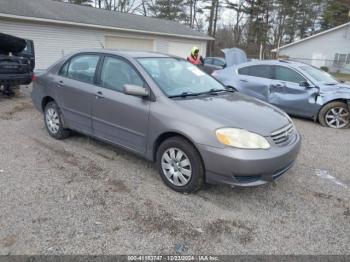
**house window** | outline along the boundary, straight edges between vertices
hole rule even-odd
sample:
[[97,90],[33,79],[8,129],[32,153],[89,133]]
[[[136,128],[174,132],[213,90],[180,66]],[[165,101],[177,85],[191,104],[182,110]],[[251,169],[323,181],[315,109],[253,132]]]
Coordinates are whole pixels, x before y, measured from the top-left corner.
[[350,52],[347,56],[346,64],[350,64]]
[[339,64],[341,65],[345,64],[347,55],[345,54],[340,54],[339,57]]
[[337,52],[335,55],[334,61],[334,65],[338,65],[339,55]]
[[334,65],[339,66],[341,66],[345,64],[346,63],[350,63],[350,54],[342,54],[336,53],[335,56],[334,61]]

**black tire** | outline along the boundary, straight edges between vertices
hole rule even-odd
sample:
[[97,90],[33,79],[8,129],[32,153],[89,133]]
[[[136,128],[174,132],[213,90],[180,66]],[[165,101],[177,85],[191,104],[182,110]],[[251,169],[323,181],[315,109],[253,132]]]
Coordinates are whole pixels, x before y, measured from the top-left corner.
[[[157,165],[160,175],[163,180],[165,184],[174,190],[181,193],[192,193],[198,191],[203,186],[204,182],[204,167],[200,156],[198,152],[190,142],[185,139],[181,137],[177,136],[178,137],[172,137],[164,141],[159,147],[157,151]],[[170,181],[169,181],[164,172],[162,166],[162,158],[164,153],[171,148],[175,148],[181,150],[187,156],[190,163],[191,169],[191,175],[188,182],[184,185],[180,186],[175,185]]]
[[[349,111],[350,111],[348,106],[346,103],[338,101],[333,102],[329,103],[322,107],[319,113],[318,118],[321,125],[325,127],[336,128],[346,128],[350,126],[350,115]],[[326,118],[327,114],[333,109],[337,109],[338,108],[343,108],[344,112],[346,111],[347,113],[347,124],[343,125],[345,126],[338,127],[332,126]]]
[[[56,139],[60,140],[66,138],[70,135],[70,130],[64,128],[63,126],[62,115],[60,110],[58,106],[55,101],[51,101],[45,106],[44,113],[44,121],[46,129],[50,136],[51,136]],[[57,113],[57,118],[55,118],[57,121],[57,131],[55,132],[54,133],[53,129],[48,126],[48,122],[47,120],[49,116],[48,115],[48,111],[50,110],[55,110],[53,111]]]

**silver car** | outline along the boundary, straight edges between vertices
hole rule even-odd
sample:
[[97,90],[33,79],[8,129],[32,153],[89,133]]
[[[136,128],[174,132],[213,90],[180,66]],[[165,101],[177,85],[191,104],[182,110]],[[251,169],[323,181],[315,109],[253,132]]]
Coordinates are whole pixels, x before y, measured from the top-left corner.
[[319,122],[321,125],[333,128],[346,128],[350,126],[350,86],[338,81],[329,74],[314,67],[306,64],[290,61],[284,61],[272,60],[270,61],[260,61],[246,62],[229,66],[223,70],[213,71],[213,75],[225,85],[245,94],[258,98],[282,109],[289,114],[312,119]]
[[291,120],[284,112],[261,101],[227,89],[219,82],[183,59],[162,54],[146,52],[135,52],[104,50],[87,50],[66,57],[35,78],[32,95],[35,106],[44,113],[44,119],[48,134],[57,139],[67,138],[71,129],[131,151],[157,163],[161,177],[168,186],[177,191],[189,193],[200,189],[204,182],[211,183],[222,183],[234,186],[253,186],[276,180],[292,166],[298,154],[301,142],[300,137]]

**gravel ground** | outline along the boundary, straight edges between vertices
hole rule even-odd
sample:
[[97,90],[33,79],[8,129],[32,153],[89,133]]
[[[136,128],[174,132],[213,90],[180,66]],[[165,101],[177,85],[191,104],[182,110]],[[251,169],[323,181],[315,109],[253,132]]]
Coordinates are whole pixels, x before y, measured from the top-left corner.
[[75,135],[63,141],[55,141],[46,132],[41,114],[34,109],[29,98],[29,89],[24,89],[20,97],[12,99],[0,98],[0,254],[192,254],[350,254],[350,173],[350,130],[332,130],[306,120],[293,119],[303,138],[303,147],[296,164],[285,176],[276,183],[254,188],[232,188],[224,186],[208,186],[197,194],[183,195],[172,191],[164,185],[153,165],[133,155],[81,135]]

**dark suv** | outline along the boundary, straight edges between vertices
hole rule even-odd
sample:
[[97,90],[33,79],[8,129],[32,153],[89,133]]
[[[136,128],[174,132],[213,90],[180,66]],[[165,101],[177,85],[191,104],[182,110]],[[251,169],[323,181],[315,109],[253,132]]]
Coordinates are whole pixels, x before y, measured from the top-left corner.
[[27,40],[12,36],[0,33],[0,86],[4,86],[4,91],[10,92],[10,86],[23,85],[30,84],[32,79],[33,72],[35,65],[35,61],[34,44],[32,40]]

